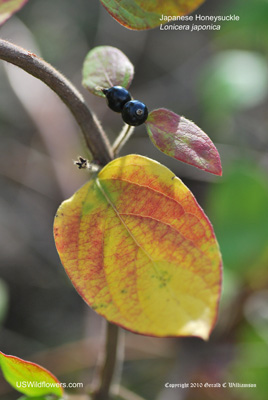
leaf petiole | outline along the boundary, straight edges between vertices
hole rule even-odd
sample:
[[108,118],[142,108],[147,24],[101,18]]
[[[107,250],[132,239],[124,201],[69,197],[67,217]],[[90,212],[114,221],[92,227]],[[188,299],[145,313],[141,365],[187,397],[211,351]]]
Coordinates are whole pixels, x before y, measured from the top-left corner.
[[122,129],[118,136],[114,142],[112,146],[112,149],[115,155],[116,157],[122,148],[126,143],[132,134],[134,130],[134,127],[127,124],[125,124]]

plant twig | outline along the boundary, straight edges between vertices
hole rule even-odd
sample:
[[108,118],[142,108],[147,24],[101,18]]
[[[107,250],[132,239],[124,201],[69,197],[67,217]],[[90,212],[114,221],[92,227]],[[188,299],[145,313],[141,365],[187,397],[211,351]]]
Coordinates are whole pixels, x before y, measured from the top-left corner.
[[95,388],[92,394],[93,400],[110,400],[112,393],[113,389],[115,386],[114,377],[117,375],[121,375],[121,366],[123,358],[124,348],[123,331],[119,329],[119,327],[107,321],[106,326],[106,337],[105,352],[101,360],[101,364],[97,378],[97,383],[95,384]]
[[98,161],[103,166],[113,159],[113,153],[107,137],[96,117],[87,106],[81,94],[71,83],[71,82],[49,64],[34,54],[22,48],[7,41],[0,39],[0,59],[8,62],[14,64],[45,83],[58,95],[71,111],[81,129],[85,139],[86,144],[90,151],[94,159]]
[[134,130],[134,127],[129,125],[125,124],[122,129],[118,136],[115,140],[112,146],[113,151],[115,155],[117,155],[125,144],[132,134]]

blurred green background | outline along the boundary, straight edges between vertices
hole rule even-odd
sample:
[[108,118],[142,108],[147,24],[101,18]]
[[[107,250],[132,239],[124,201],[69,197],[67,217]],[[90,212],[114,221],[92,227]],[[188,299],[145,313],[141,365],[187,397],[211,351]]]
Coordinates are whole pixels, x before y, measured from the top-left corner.
[[[222,23],[220,32],[204,31],[198,32],[153,30],[144,32],[129,31],[114,21],[97,0],[32,0],[1,28],[1,36],[37,53],[65,74],[81,91],[101,122],[110,139],[114,140],[122,125],[121,118],[107,108],[105,101],[86,92],[81,85],[81,67],[87,52],[96,45],[111,45],[123,50],[135,66],[136,74],[130,90],[133,96],[143,101],[151,109],[165,107],[192,120],[204,130],[216,144],[222,158],[223,177],[219,178],[168,158],[153,147],[143,126],[139,127],[121,154],[138,153],[154,158],[171,168],[191,189],[213,223],[224,260],[224,286],[218,323],[208,343],[196,338],[170,339],[157,339],[126,333],[126,360],[123,371],[123,384],[148,400],[254,400],[266,400],[268,395],[268,115],[268,0],[207,0],[197,12],[206,15],[239,15],[241,21]],[[63,382],[82,382],[89,385],[101,344],[102,319],[87,307],[73,288],[60,264],[53,241],[52,230],[54,215],[59,205],[87,180],[87,174],[74,167],[73,160],[84,153],[77,126],[69,112],[56,96],[40,82],[15,67],[0,63],[0,337],[0,350],[38,362],[53,372]],[[165,382],[223,383],[227,382],[257,384],[256,388],[220,388],[166,389]],[[1,379],[0,394],[2,399],[12,400],[20,397]]]

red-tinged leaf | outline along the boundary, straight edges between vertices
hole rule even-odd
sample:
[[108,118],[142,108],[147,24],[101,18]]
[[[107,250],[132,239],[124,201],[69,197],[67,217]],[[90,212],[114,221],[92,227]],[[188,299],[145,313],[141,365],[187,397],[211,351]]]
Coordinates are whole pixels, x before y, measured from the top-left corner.
[[100,0],[103,5],[113,18],[117,20],[121,24],[129,29],[140,30],[149,29],[164,24],[169,21],[163,19],[163,17],[181,16],[186,15],[192,12],[204,2],[204,0]]
[[142,334],[156,336],[197,336],[207,339],[216,321],[221,284],[221,257],[212,227],[204,213],[189,190],[170,170],[153,160],[137,155],[129,155],[113,161],[103,168],[96,179],[89,181],[68,200],[62,203],[55,218],[54,231],[56,246],[62,262],[74,286],[86,302],[97,312],[110,321],[132,331]]
[[208,136],[196,125],[192,122],[181,116],[180,116],[169,110],[161,108],[161,109],[153,110],[149,115],[146,124],[147,129],[150,139],[157,148],[164,153],[174,158],[216,175],[221,175],[222,171],[220,157],[216,148]]
[[36,364],[19,358],[14,356],[6,355],[0,351],[0,363],[3,374],[6,380],[13,388],[26,395],[32,397],[48,395],[54,395],[60,398],[63,394],[63,390],[60,383],[54,375],[44,368]]
[[98,96],[105,97],[105,96],[101,90],[103,88],[109,88],[113,86],[120,86],[128,88],[134,76],[134,67],[127,57],[119,49],[109,46],[99,46],[94,48],[87,54],[83,67],[83,84],[89,91]]
[[2,24],[16,12],[22,8],[27,2],[29,0],[0,0],[0,24]]

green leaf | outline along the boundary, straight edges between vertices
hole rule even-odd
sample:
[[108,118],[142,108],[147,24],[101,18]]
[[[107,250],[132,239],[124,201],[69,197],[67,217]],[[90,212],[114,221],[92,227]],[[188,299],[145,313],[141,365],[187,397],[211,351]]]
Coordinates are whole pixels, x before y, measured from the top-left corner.
[[155,146],[161,151],[170,156],[176,159],[184,162],[206,171],[220,176],[222,173],[220,157],[216,148],[210,139],[197,125],[183,117],[178,115],[171,111],[163,108],[151,111],[145,124],[150,138]]
[[0,351],[0,363],[3,374],[7,382],[15,389],[27,396],[36,397],[48,395],[52,394],[58,397],[62,397],[63,391],[60,383],[54,375],[44,368],[34,363],[10,355],[6,355]]
[[134,76],[134,67],[125,54],[115,47],[107,46],[99,46],[92,49],[87,55],[83,67],[83,84],[89,91],[98,96],[105,97],[101,89],[104,88],[109,88],[115,86],[120,86],[128,88]]
[[29,0],[0,0],[0,24],[2,24],[16,12],[22,8],[27,2]]
[[162,165],[150,159],[137,155],[128,155],[111,162],[100,171],[97,178],[88,182],[68,200],[62,203],[55,218],[54,231],[56,246],[63,264],[72,282],[85,301],[97,312],[110,321],[132,331],[153,336],[197,336],[207,339],[216,321],[221,287],[221,256],[211,225],[189,190],[172,172]]
[[167,16],[181,16],[186,15],[192,12],[204,2],[204,0],[127,0],[100,0],[103,5],[110,14],[114,18],[121,24],[129,29],[140,30],[153,28],[167,22],[168,21],[161,21],[162,15]]

